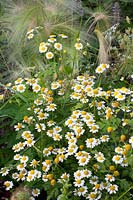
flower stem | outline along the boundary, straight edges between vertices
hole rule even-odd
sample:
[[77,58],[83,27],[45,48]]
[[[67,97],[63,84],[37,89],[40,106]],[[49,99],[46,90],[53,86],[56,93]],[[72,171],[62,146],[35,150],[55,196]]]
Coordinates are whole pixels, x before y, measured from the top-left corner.
[[124,195],[125,197],[126,192],[127,194],[132,188],[133,190],[133,186],[131,187],[118,198],[117,200],[120,200]]

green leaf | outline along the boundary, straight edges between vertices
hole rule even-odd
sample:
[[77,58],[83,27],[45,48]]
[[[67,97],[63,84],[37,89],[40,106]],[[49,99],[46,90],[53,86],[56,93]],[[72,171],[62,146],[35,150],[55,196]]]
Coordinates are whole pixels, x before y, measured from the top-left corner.
[[128,189],[130,186],[130,185],[126,179],[121,179],[120,181],[120,185],[121,189],[125,190],[124,191]]
[[128,163],[133,169],[133,155],[131,155],[128,159]]
[[63,68],[65,73],[69,75],[70,74],[74,71],[73,70],[71,66],[66,66]]

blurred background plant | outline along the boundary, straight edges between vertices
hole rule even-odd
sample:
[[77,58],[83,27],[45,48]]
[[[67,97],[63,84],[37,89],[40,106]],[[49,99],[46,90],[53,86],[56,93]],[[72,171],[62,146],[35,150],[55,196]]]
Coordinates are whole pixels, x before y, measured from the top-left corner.
[[[75,53],[72,48],[77,38],[80,36],[82,44],[87,44],[82,55],[80,55],[81,60],[80,65],[80,69],[81,73],[88,71],[94,71],[94,66],[101,63],[111,63],[112,40],[110,41],[105,35],[105,33],[110,31],[111,27],[117,24],[119,31],[123,34],[125,28],[127,28],[127,24],[125,19],[128,13],[129,18],[132,20],[131,4],[132,0],[125,1],[121,0],[117,1],[109,0],[105,1],[101,0],[58,0],[54,1],[40,0],[28,0],[30,1],[22,0],[2,0],[1,3],[1,50],[1,57],[2,61],[1,68],[3,72],[1,76],[3,82],[6,82],[7,78],[11,80],[24,75],[31,76],[39,71],[43,71],[49,77],[54,73],[52,69],[48,67],[40,57],[38,53],[38,47],[41,42],[48,39],[50,34],[58,34],[63,33],[69,36],[69,40],[66,45],[69,55],[63,66],[67,66],[64,74],[70,74],[73,70],[73,61],[69,58],[75,59]],[[28,41],[26,35],[28,31],[33,29],[37,30],[33,33],[37,34],[33,42],[33,40]],[[113,39],[113,46],[117,45],[117,41]],[[119,56],[113,56],[113,60]],[[36,29],[37,28],[39,27],[42,29]],[[116,70],[118,69],[116,65]],[[121,67],[121,65],[117,65]]]
[[[8,55],[8,59],[11,63],[15,63],[14,64],[13,72],[14,70],[13,76],[15,76],[15,69],[17,75],[22,76],[23,72],[26,74],[34,70],[36,71],[37,69],[46,70],[44,66],[44,62],[39,58],[38,53],[38,47],[40,42],[48,38],[50,34],[57,34],[62,33],[66,34],[70,37],[71,36],[75,37],[79,35],[80,25],[78,19],[83,15],[78,11],[79,7],[79,2],[78,4],[74,1],[59,0],[53,1],[42,0],[26,1],[25,0],[17,1],[13,0],[9,1],[7,0],[2,2],[2,5],[4,9],[4,13],[1,19],[3,30],[6,30],[7,34],[7,40],[9,51]],[[30,30],[36,27],[41,27],[42,31],[38,34],[33,44],[31,41],[29,46],[27,43],[26,33]],[[69,38],[69,44],[74,44],[73,38]],[[70,54],[72,54],[70,47],[69,49]],[[77,11],[79,14],[77,16]]]
[[[87,39],[88,45],[88,55],[84,61],[84,62],[89,64],[87,64],[88,70],[93,72],[94,66],[101,63],[106,63],[113,64],[112,69],[112,74],[111,78],[117,79],[117,76],[126,76],[133,72],[132,63],[132,50],[133,46],[132,39],[132,19],[133,15],[131,10],[132,2],[131,0],[124,1],[124,0],[115,1],[109,0],[105,1],[101,0],[93,1],[95,0],[86,1],[88,0],[82,0],[85,6],[86,14],[84,17],[86,21],[85,22],[86,30],[88,26],[88,35]],[[86,72],[86,67],[85,70]]]
[[117,73],[117,76],[128,77],[132,75],[133,73],[133,64],[132,66],[133,60],[133,30],[130,26],[130,21],[129,17],[126,17],[126,20],[129,25],[124,31],[122,31],[119,29],[116,30],[114,34],[112,34],[112,39],[111,52],[111,57],[113,66],[112,71],[112,76],[115,76],[117,79],[116,75]]

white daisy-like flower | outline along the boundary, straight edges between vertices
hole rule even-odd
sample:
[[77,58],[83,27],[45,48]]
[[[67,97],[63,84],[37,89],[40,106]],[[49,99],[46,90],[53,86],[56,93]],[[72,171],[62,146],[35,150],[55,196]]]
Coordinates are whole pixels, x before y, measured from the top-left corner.
[[125,87],[121,87],[123,88],[120,88],[120,92],[124,94],[130,94],[132,92],[130,90]]
[[2,176],[6,176],[9,172],[9,169],[6,167],[0,169],[0,174],[2,174]]
[[10,190],[13,186],[13,182],[11,181],[5,181],[4,184],[6,188],[6,190]]
[[115,155],[115,157],[114,155],[112,159],[113,161],[114,162],[116,163],[114,164],[121,164],[123,160],[122,156],[120,155]]
[[56,38],[52,37],[51,36],[48,40],[48,42],[52,43],[56,42]]
[[89,138],[84,142],[86,142],[86,146],[89,148],[95,148],[93,147],[97,146],[97,139],[95,138]]
[[40,111],[37,116],[39,120],[47,119],[49,116],[49,114],[48,113],[44,113]]
[[127,167],[128,165],[128,160],[125,158],[123,158],[123,160],[121,164],[119,164],[123,167]]
[[47,50],[48,49],[45,43],[42,45],[42,42],[39,47],[39,52],[41,53],[45,53]]
[[102,190],[102,188],[100,184],[98,183],[96,183],[92,189],[96,192],[100,190]]
[[72,155],[73,155],[77,152],[78,148],[79,147],[75,144],[71,144],[73,145],[69,145],[67,150],[66,153],[67,151],[67,156]]
[[59,36],[60,36],[64,39],[68,38],[68,36],[64,34],[59,34]]
[[43,101],[39,99],[35,99],[37,100],[34,100],[34,103],[37,105],[42,105],[43,103]]
[[39,178],[38,179],[40,178],[42,174],[41,171],[35,169],[35,178]]
[[52,90],[56,90],[56,89],[60,88],[60,86],[59,82],[52,82],[51,84],[51,88]]
[[65,90],[64,89],[60,89],[58,92],[58,95],[62,96],[63,94],[64,96]]
[[98,132],[99,126],[95,124],[93,124],[90,128],[90,132],[94,133]]
[[100,138],[101,142],[108,142],[110,138],[109,137],[108,135],[102,135]]
[[81,91],[83,88],[83,86],[79,84],[76,84],[73,88],[75,92],[81,92]]
[[76,170],[78,171],[74,172],[74,178],[76,179],[80,179],[84,178],[84,175],[82,170]]
[[79,188],[76,190],[76,195],[79,196],[85,196],[85,195],[88,191],[88,190],[87,186],[83,186]]
[[57,109],[57,105],[53,103],[52,103],[48,105],[47,105],[45,110],[49,112],[50,111],[55,111]]
[[74,144],[76,144],[77,140],[77,138],[73,137],[71,137],[68,141],[68,143],[69,145]]
[[39,164],[40,161],[38,161],[35,159],[34,159],[30,162],[30,166],[33,166],[31,167],[36,168]]
[[87,126],[91,128],[92,125],[94,125],[95,121],[94,119],[89,119],[91,120],[86,120],[85,122]]
[[23,84],[19,84],[18,86],[17,84],[16,90],[21,93],[22,93],[26,90],[26,86]]
[[22,136],[23,139],[27,140],[31,138],[33,138],[33,134],[31,134],[31,131],[24,131],[21,136]]
[[70,174],[67,174],[66,172],[62,174],[60,178],[64,180],[68,180],[70,176]]
[[85,181],[81,179],[76,179],[74,183],[73,182],[74,186],[79,187],[85,186],[84,185]]
[[12,176],[12,178],[16,180],[18,177],[18,173],[13,173]]
[[78,160],[79,166],[84,166],[88,164],[90,160],[91,156],[89,154],[87,157],[85,156],[82,157]]
[[39,196],[40,192],[41,191],[37,188],[33,189],[32,190],[32,195],[35,197]]
[[34,140],[32,138],[28,139],[26,142],[25,140],[25,144],[27,147],[31,147],[34,146],[35,142],[35,140]]
[[129,142],[131,145],[133,149],[133,136],[129,138]]
[[21,84],[23,81],[23,79],[22,78],[18,78],[15,82],[16,86],[17,84]]
[[100,183],[101,189],[102,190],[106,189],[107,191],[108,182],[102,182]]
[[22,172],[18,173],[16,180],[18,181],[22,180],[20,181],[24,181],[26,178],[25,179],[25,174],[21,171]]
[[20,162],[22,163],[26,163],[29,159],[29,157],[24,155],[22,156],[21,157]]
[[52,120],[51,120],[47,122],[47,126],[50,127],[55,125],[57,123]]
[[36,132],[41,132],[41,131],[46,129],[46,128],[45,124],[41,123],[40,124],[36,124],[35,127],[35,129],[38,131]]
[[82,126],[79,125],[81,124],[73,126],[73,129],[76,136],[80,136],[83,135],[84,131],[85,133],[85,128],[84,130]]
[[83,48],[83,44],[79,42],[76,42],[78,43],[74,43],[76,44],[74,45],[77,51],[78,50],[82,50]]
[[29,116],[28,118],[28,116],[24,116],[23,122],[28,123],[26,124],[30,124],[34,121],[33,116]]
[[54,56],[55,55],[51,52],[47,52],[46,54],[46,58],[49,60],[53,58]]
[[17,165],[17,167],[16,167],[18,171],[21,171],[25,169],[26,165],[26,163],[19,163],[21,164]]
[[101,67],[105,69],[107,69],[111,66],[108,64],[100,64]]
[[73,136],[74,138],[74,133],[72,132],[67,132],[65,136],[66,139],[68,140],[72,138]]
[[30,182],[34,180],[35,178],[33,175],[29,174],[28,175],[26,178],[27,181]]
[[89,181],[89,183],[93,185],[97,184],[98,180],[98,177],[96,176],[92,176]]
[[24,142],[20,142],[16,144],[11,148],[15,151],[13,152],[18,152],[23,149],[24,149],[25,145],[25,143]]
[[92,173],[90,170],[86,169],[84,169],[83,171],[82,169],[83,177],[83,178],[87,178],[91,177]]
[[36,199],[32,196],[28,199],[30,200],[34,200]]
[[99,200],[101,197],[101,193],[96,191],[95,192],[91,192],[91,193],[87,195],[86,199],[93,200]]
[[99,152],[97,153],[96,153],[94,157],[95,157],[98,162],[103,163],[105,160],[104,154],[100,152]]
[[107,190],[109,193],[110,194],[115,194],[118,190],[118,186],[114,184],[115,185],[110,184],[107,189]]
[[65,121],[65,125],[71,128],[71,126],[72,128],[75,123],[75,120],[71,118],[69,118]]
[[27,35],[27,37],[29,40],[33,38],[35,36],[33,35],[35,34],[31,33]]
[[105,107],[105,102],[103,101],[99,101],[101,102],[97,102],[96,106],[98,110],[104,109]]
[[53,129],[54,133],[60,133],[62,130],[63,129],[59,126],[55,126]]
[[15,131],[19,131],[21,129],[25,127],[22,123],[18,123],[17,125],[14,125]]
[[115,148],[115,152],[119,154],[122,154],[123,152],[123,148],[122,148],[118,146],[118,147]]
[[62,135],[58,134],[59,133],[54,133],[52,137],[54,141],[60,141],[62,139]]
[[26,34],[28,35],[29,34],[34,32],[34,29],[29,29],[31,30],[28,30]]
[[55,49],[59,51],[62,50],[62,44],[60,43],[55,43],[54,46]]
[[37,84],[38,82],[38,78],[34,79],[36,78],[28,79],[30,78],[25,78],[26,82],[26,84],[32,86],[33,84]]
[[33,92],[38,93],[41,89],[40,85],[36,84],[33,84],[32,87]]
[[15,156],[14,154],[14,160],[20,160],[21,158],[20,154],[16,154]]
[[47,174],[43,174],[42,176],[42,180],[45,182],[49,181],[48,180]]
[[70,95],[71,99],[77,99],[77,100],[81,99],[82,95],[82,94],[74,92]]
[[120,93],[115,96],[115,98],[118,100],[116,101],[120,101],[125,100],[126,96]]
[[110,174],[107,174],[105,175],[105,179],[108,183],[108,181],[111,182],[115,181],[115,177],[114,176]]
[[106,70],[100,66],[98,66],[95,71],[96,73],[100,74],[104,72]]

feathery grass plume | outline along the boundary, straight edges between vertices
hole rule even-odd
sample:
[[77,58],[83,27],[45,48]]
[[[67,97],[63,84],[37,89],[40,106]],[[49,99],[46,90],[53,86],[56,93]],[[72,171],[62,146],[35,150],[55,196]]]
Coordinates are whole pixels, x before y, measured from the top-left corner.
[[[47,39],[50,34],[54,34],[63,33],[67,34],[70,36],[76,35],[74,34],[78,32],[78,27],[79,27],[76,15],[69,9],[71,6],[71,1],[63,0],[49,0],[51,1],[45,0],[28,0],[30,1],[23,0],[19,1],[7,0],[4,2],[5,6],[5,13],[1,20],[4,28],[8,30],[8,38],[10,53],[9,58],[11,61],[26,67],[25,69],[30,66],[30,67],[37,66],[42,69],[44,68],[44,64],[39,58],[37,53],[38,49],[36,49],[40,41]],[[36,39],[34,45],[31,41],[29,46],[27,44],[26,35],[27,31],[32,29],[36,27],[41,27],[42,33],[38,35],[38,40]],[[74,40],[70,40],[71,43]]]
[[84,14],[84,10],[82,5],[82,1],[80,0],[72,0],[71,9],[73,9],[73,12],[75,12],[82,17]]
[[120,22],[120,7],[119,2],[114,2],[112,9],[112,16],[113,18],[112,25],[119,24]]
[[102,63],[107,63],[105,64],[109,63],[109,45],[105,38],[103,34],[99,29],[95,29],[95,32],[97,36],[99,43],[99,49],[98,58],[99,64]]
[[93,32],[96,26],[97,27],[102,31],[104,31],[109,28],[110,24],[111,15],[110,17],[109,12],[110,5],[106,4],[108,5],[103,6],[105,5],[101,6],[103,7],[99,6],[92,10],[90,9],[89,8],[87,12],[90,17],[88,19],[85,24],[86,24],[87,27],[88,25],[88,32],[87,30],[88,34],[89,34]]
[[98,6],[95,8],[91,9],[89,8],[87,12],[89,17],[85,24],[86,28],[88,27],[88,32],[87,30],[88,36],[88,43],[90,39],[91,40],[92,37],[97,37],[99,43],[98,56],[98,60],[99,64],[102,63],[109,63],[109,47],[110,47],[109,43],[104,37],[104,32],[108,30],[111,26],[111,22],[112,16],[110,15],[110,11],[112,7],[112,1],[109,0],[109,1],[104,2],[102,5]]

